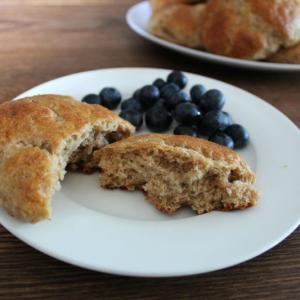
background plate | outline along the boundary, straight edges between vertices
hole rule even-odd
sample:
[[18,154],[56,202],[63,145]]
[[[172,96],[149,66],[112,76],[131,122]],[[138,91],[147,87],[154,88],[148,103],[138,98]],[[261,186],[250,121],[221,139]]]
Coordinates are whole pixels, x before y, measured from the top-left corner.
[[[140,192],[110,191],[100,189],[98,175],[67,174],[60,191],[56,193],[53,200],[53,217],[51,221],[44,221],[34,225],[20,222],[12,218],[0,208],[0,223],[13,234],[31,246],[51,256],[78,266],[94,270],[118,274],[142,276],[174,276],[201,273],[228,267],[252,258],[271,248],[282,240],[298,226],[300,217],[299,185],[300,171],[300,138],[298,128],[281,113],[265,102],[255,96],[240,89],[222,82],[194,74],[186,73],[189,80],[188,88],[197,83],[202,83],[208,88],[217,88],[223,91],[227,100],[225,108],[233,117],[235,121],[241,123],[249,130],[251,137],[251,144],[240,153],[250,164],[257,174],[257,186],[262,195],[256,207],[244,211],[226,212],[214,212],[199,216],[194,215],[190,210],[184,209],[174,216],[170,217],[162,214],[149,204]],[[122,68],[91,71],[66,76],[40,85],[26,92],[18,97],[48,93],[65,94],[80,99],[87,93],[98,92],[105,86],[115,86],[121,90],[125,98],[131,95],[134,90],[160,77],[165,78],[170,71],[159,69]]]
[[148,40],[162,46],[167,48],[192,57],[208,61],[236,67],[240,67],[250,69],[262,70],[269,71],[300,71],[300,64],[283,64],[267,62],[258,61],[254,61],[232,58],[219,55],[213,54],[203,51],[182,46],[165,40],[157,37],[152,34],[148,31],[148,24],[151,14],[151,8],[148,1],[144,1],[133,6],[128,10],[126,18],[128,24],[131,29],[139,35]]

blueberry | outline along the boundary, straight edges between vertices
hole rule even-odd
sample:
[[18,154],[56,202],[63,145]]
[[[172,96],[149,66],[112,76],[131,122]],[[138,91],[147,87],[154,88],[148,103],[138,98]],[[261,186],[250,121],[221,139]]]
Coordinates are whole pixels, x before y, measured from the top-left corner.
[[81,101],[89,104],[101,104],[101,101],[99,96],[95,94],[90,94],[86,95],[85,97],[83,97]]
[[188,125],[193,125],[197,123],[197,121],[201,115],[201,114],[196,105],[192,103],[180,103],[180,104],[176,106],[174,113],[174,117],[176,121],[177,121],[181,124]]
[[176,84],[172,83],[169,83],[165,85],[161,90],[161,98],[167,99],[171,97],[174,94],[180,91],[180,89]]
[[154,85],[159,89],[161,90],[166,84],[166,83],[163,79],[159,78],[157,79],[153,82],[153,86]]
[[124,119],[131,123],[132,125],[136,127],[136,130],[140,129],[143,123],[143,114],[140,112],[135,110],[129,109],[127,110],[125,110],[120,113],[119,116]]
[[168,83],[174,83],[181,89],[183,89],[187,84],[188,80],[186,76],[185,76],[183,72],[175,70],[168,75],[167,80]]
[[101,90],[99,95],[102,102],[102,105],[112,110],[116,108],[119,104],[121,100],[121,94],[116,88],[110,87],[106,87]]
[[232,138],[228,135],[222,132],[216,132],[210,136],[208,140],[215,143],[225,146],[231,149],[235,148],[234,147],[234,142]]
[[190,91],[190,95],[193,102],[197,105],[199,105],[199,104],[201,97],[205,94],[206,90],[206,89],[203,85],[199,84],[197,84],[192,87]]
[[137,100],[133,98],[128,98],[130,99],[127,99],[123,101],[122,100],[121,106],[121,110],[126,110],[130,109],[131,110],[142,111],[142,106],[140,102],[140,101]]
[[190,101],[188,94],[182,91],[179,92],[174,94],[169,98],[166,101],[166,106],[169,110],[173,110],[179,103],[188,102]]
[[220,90],[213,89],[206,92],[201,98],[198,104],[199,104],[200,109],[204,112],[208,112],[214,110],[222,110],[225,104],[225,98],[222,92],[218,91]]
[[147,110],[148,109],[154,105],[156,103],[160,96],[160,92],[158,88],[156,86],[152,85],[145,85],[141,90],[140,99],[143,109]]
[[238,124],[234,124],[226,128],[224,132],[230,136],[233,139],[235,148],[241,148],[245,147],[248,143],[250,139],[250,137],[248,131],[242,126]]
[[205,114],[201,120],[197,124],[199,132],[204,135],[208,135],[208,136],[214,133],[219,130],[223,130],[227,127],[228,127],[230,123],[230,119],[227,115],[220,111],[215,111],[215,110],[209,112]]
[[166,109],[166,100],[161,98],[154,104],[155,105],[151,108],[155,108],[153,107],[157,108]]
[[197,137],[198,133],[196,128],[192,126],[180,125],[178,125],[174,130],[174,134],[177,135],[186,135],[190,136]]
[[146,114],[146,119],[145,119],[147,127],[152,131],[157,132],[162,132],[167,131],[170,127],[172,123],[172,117],[170,113],[167,110],[157,106],[154,106],[154,107],[147,111]]
[[138,89],[133,93],[132,98],[133,98],[137,100],[140,100],[141,90],[142,89]]
[[228,126],[229,126],[233,124],[233,120],[231,116],[228,112],[224,111],[223,112],[228,118]]

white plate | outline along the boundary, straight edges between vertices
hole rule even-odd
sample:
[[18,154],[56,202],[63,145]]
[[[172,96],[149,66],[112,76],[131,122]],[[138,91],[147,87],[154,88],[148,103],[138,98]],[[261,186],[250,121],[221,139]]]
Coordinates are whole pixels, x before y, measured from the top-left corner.
[[180,53],[188,55],[199,59],[231,66],[240,67],[251,69],[271,71],[300,71],[300,64],[283,64],[266,62],[258,61],[254,61],[232,58],[219,55],[212,54],[207,52],[186,47],[173,43],[157,37],[152,34],[148,31],[148,24],[151,14],[151,8],[148,1],[144,1],[133,6],[128,10],[126,18],[129,26],[134,32],[150,41]]
[[[257,185],[262,195],[256,207],[242,211],[228,212],[214,212],[199,216],[194,215],[190,210],[184,209],[172,217],[161,214],[148,203],[140,192],[113,191],[101,189],[98,183],[98,175],[67,174],[60,191],[56,193],[53,200],[53,219],[33,225],[20,222],[8,216],[4,211],[0,209],[0,220],[3,226],[24,242],[49,255],[69,263],[86,268],[110,273],[143,276],[174,276],[201,273],[216,270],[234,265],[255,257],[280,242],[298,226],[300,214],[300,187],[299,183],[300,173],[299,155],[300,149],[300,137],[298,128],[281,113],[255,96],[225,83],[194,74],[188,74],[189,86],[200,82],[208,88],[217,88],[223,91],[227,100],[225,108],[231,113],[235,121],[244,124],[251,134],[251,144],[241,153],[257,173]],[[125,68],[90,71],[63,77],[43,84],[24,93],[18,97],[47,93],[68,94],[80,100],[86,93],[97,92],[105,86],[116,86],[122,91],[125,97],[131,95],[134,90],[158,77],[165,78],[169,71],[158,69]]]

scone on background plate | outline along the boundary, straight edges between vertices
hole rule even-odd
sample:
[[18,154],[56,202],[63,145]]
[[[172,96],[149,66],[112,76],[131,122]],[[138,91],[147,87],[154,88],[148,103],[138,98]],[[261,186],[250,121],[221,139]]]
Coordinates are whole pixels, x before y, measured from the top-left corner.
[[209,0],[205,1],[195,0],[151,0],[152,14],[149,24],[149,31],[155,35],[168,41],[192,48],[204,49],[211,53],[236,58],[254,60],[266,60],[281,63],[299,63],[298,47],[292,47],[300,42],[300,0],[270,0],[266,1],[258,0]]
[[207,2],[202,25],[202,41],[206,49],[211,52],[223,55],[228,56],[246,59],[264,59],[277,51],[281,46],[288,47],[293,45],[300,41],[300,27],[299,23],[300,13],[300,0],[270,0],[266,1],[258,0],[246,0],[242,1],[236,0],[211,0]]
[[300,64],[300,43],[299,43],[294,46],[289,48],[283,48],[270,57],[269,56],[268,61],[276,63],[298,64]]
[[189,47],[194,48],[204,48],[201,40],[202,18],[205,6],[204,4],[199,4],[194,6],[182,4],[175,4],[168,7],[154,12],[150,20],[149,27],[150,32],[157,36],[169,41]]
[[255,181],[255,175],[245,161],[235,152],[225,147],[197,138],[185,136],[154,134],[133,136],[100,149],[94,153],[95,160],[99,162],[101,171],[100,184],[106,188],[124,188],[128,190],[143,190],[147,199],[151,202],[161,211],[167,213],[173,213],[182,206],[190,206],[196,213],[200,214],[214,210],[228,210],[243,209],[255,205],[258,197],[258,193],[253,185]]
[[178,4],[197,4],[206,2],[206,0],[150,0],[150,4],[153,11],[158,11],[163,9]]
[[9,214],[25,221],[34,222],[51,217],[50,200],[55,191],[59,189],[60,185],[59,181],[63,179],[67,165],[74,169],[78,169],[88,172],[96,167],[91,160],[93,151],[111,142],[127,137],[134,132],[134,127],[129,123],[102,106],[81,103],[67,96],[51,95],[41,95],[4,103],[0,105],[0,205],[6,209]]

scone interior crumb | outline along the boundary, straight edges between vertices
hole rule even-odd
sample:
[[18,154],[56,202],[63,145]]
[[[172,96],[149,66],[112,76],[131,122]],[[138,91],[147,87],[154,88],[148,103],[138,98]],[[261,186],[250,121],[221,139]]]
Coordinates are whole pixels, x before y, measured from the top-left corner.
[[173,150],[163,152],[159,150],[152,149],[147,152],[131,151],[120,153],[114,152],[112,157],[104,155],[101,158],[100,165],[103,172],[101,176],[101,186],[109,188],[115,188],[120,187],[129,190],[139,189],[144,191],[148,200],[149,200],[160,210],[167,213],[173,213],[182,206],[189,206],[195,211],[200,214],[214,210],[229,210],[246,208],[252,206],[256,203],[257,193],[252,185],[253,181],[252,175],[245,171],[237,164],[227,165],[220,162],[209,159],[194,151],[185,149],[180,156],[178,153],[174,154]]
[[80,171],[87,174],[92,172],[98,169],[97,163],[93,161],[93,152],[108,144],[115,142],[123,138],[122,134],[116,131],[101,131],[101,128],[97,126],[94,126],[83,132],[81,136],[73,135],[70,140],[67,141],[65,146],[63,150],[63,155],[61,156],[63,160],[61,163],[63,168],[67,167],[68,170],[73,171]]
[[57,174],[58,181],[52,192],[52,196],[55,191],[60,189],[60,184],[59,180],[63,180],[64,177],[67,171],[78,171],[89,174],[98,169],[98,164],[93,159],[93,153],[106,145],[117,141],[127,136],[128,132],[103,130],[106,126],[96,125],[89,125],[78,134],[72,135],[69,139],[62,141],[61,150],[59,153],[52,155],[53,159],[53,165],[56,170],[53,174]]

